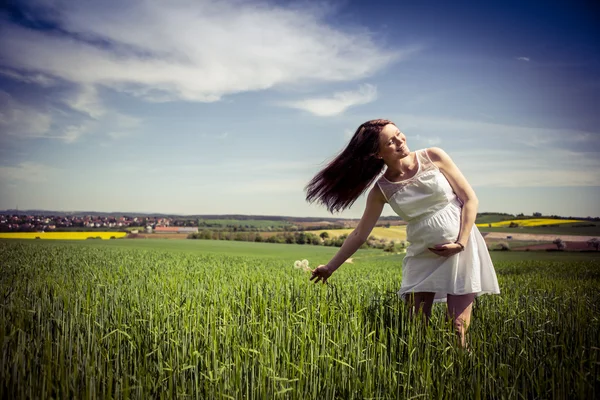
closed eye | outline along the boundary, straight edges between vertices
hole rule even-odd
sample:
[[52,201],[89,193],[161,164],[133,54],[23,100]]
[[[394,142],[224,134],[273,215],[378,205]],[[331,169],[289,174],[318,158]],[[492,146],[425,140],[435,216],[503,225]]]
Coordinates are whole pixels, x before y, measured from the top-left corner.
[[[388,143],[388,145],[394,144],[393,143],[393,139],[390,139]],[[396,134],[396,137],[399,137],[401,133],[399,130]]]

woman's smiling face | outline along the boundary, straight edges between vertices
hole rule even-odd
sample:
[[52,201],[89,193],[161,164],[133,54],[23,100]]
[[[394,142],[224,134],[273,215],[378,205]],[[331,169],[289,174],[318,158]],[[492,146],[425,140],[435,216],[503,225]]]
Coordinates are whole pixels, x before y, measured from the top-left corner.
[[395,160],[406,157],[411,153],[406,143],[406,137],[394,124],[387,124],[381,131],[379,135],[379,156],[386,162]]

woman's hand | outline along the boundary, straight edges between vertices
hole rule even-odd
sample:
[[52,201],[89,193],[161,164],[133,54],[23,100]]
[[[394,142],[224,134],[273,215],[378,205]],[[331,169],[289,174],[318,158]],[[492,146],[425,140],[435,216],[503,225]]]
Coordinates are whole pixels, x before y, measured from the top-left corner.
[[432,248],[428,248],[430,251],[439,256],[448,257],[452,256],[461,252],[463,248],[459,244],[455,243],[448,243],[446,244],[440,244],[436,245]]
[[322,280],[323,284],[325,284],[327,280],[332,274],[335,271],[332,269],[327,265],[320,265],[312,271],[312,274],[310,280],[316,279],[314,282],[315,284]]

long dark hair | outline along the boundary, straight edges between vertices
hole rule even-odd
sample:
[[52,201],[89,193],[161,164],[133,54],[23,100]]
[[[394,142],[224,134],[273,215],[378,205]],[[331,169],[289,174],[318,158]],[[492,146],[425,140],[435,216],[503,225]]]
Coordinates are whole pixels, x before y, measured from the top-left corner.
[[306,200],[310,203],[317,201],[326,206],[330,213],[343,210],[351,206],[356,200],[371,184],[382,170],[384,166],[384,160],[376,158],[379,148],[379,135],[384,126],[395,123],[384,119],[374,119],[360,125],[344,150],[324,168],[312,178],[306,187],[307,193]]

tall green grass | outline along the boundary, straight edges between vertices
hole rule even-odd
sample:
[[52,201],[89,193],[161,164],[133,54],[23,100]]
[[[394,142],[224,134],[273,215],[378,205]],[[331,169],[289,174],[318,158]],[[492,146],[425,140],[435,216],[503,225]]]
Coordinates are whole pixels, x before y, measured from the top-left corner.
[[531,260],[496,262],[502,295],[477,298],[470,334],[472,353],[458,350],[451,329],[445,324],[443,307],[436,307],[428,329],[407,319],[407,312],[395,294],[402,278],[396,257],[364,258],[340,268],[326,286],[309,283],[308,276],[285,261],[271,257],[263,258],[102,247],[28,244],[0,242],[0,398],[245,398],[329,398],[597,398],[600,393],[600,264],[597,257],[575,261]]

